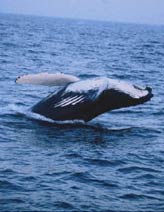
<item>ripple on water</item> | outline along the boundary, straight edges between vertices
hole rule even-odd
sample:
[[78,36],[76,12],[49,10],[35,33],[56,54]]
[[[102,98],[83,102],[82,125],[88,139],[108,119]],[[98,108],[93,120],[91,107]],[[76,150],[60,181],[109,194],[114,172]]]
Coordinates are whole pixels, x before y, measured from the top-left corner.
[[21,186],[19,185],[18,185],[15,183],[9,182],[9,180],[0,180],[0,189],[4,191],[6,190],[11,191],[21,191],[25,189]]
[[151,195],[136,194],[134,193],[129,193],[127,194],[126,194],[119,196],[121,199],[126,199],[130,201],[133,200],[158,200],[156,201],[160,200],[161,200],[161,199]]
[[117,169],[119,170],[117,171],[129,174],[132,172],[139,172],[137,173],[144,171],[142,172],[154,173],[158,173],[162,172],[158,170],[153,168],[147,167],[145,167],[141,165],[139,166],[130,166]]

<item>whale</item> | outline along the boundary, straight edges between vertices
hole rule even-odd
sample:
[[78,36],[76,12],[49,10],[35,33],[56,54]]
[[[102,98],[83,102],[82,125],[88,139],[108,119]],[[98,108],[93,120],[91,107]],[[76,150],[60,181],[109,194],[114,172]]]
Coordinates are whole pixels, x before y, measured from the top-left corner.
[[70,75],[60,74],[54,75],[45,73],[47,74],[26,75],[18,78],[17,77],[16,82],[20,84],[26,83],[27,84],[34,84],[54,86],[59,86],[59,88],[37,103],[31,107],[31,111],[51,119],[55,121],[61,121],[78,120],[82,121],[87,122],[104,113],[114,110],[138,105],[149,101],[153,96],[151,87],[142,88],[131,83],[116,79],[112,79],[107,77],[98,77],[86,79],[80,79],[77,77]]

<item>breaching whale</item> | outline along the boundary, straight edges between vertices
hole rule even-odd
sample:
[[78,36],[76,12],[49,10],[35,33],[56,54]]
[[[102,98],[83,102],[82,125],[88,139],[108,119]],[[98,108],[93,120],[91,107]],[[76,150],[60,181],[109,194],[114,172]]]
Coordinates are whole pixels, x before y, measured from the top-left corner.
[[142,104],[150,100],[153,96],[152,89],[148,87],[144,88],[141,88],[135,85],[122,81],[116,79],[112,79],[104,77],[100,77],[82,80],[74,76],[60,73],[52,74],[44,73],[40,73],[42,74],[25,75],[17,78],[15,82],[20,83],[35,84],[53,86],[62,86],[58,90],[53,92],[48,96],[39,102],[31,108],[32,112],[39,114],[56,121],[78,120],[82,120],[86,122],[90,121],[97,116],[106,112],[117,109]]

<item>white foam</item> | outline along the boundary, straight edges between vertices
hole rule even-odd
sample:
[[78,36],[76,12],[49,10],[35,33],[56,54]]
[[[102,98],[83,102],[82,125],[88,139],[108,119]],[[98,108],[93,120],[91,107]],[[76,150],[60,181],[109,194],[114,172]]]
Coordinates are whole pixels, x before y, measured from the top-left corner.
[[27,112],[23,114],[28,118],[30,118],[36,120],[45,121],[50,123],[54,123],[54,120],[51,119],[39,114],[33,112],[29,110],[27,111],[25,111]]
[[82,124],[86,123],[82,120],[75,120],[77,119],[73,120],[67,120],[61,121],[53,120],[44,116],[31,112],[32,113],[28,112],[30,113],[26,114],[26,116],[36,120],[45,121],[51,123],[63,125],[64,124],[78,124],[78,123]]
[[22,113],[28,118],[40,121],[43,121],[51,123],[63,125],[64,124],[76,124],[78,123],[82,124],[86,123],[82,120],[70,120],[58,121],[51,119],[39,114],[35,113],[30,110],[27,110]]
[[11,114],[19,113],[23,113],[24,109],[24,106],[19,106],[15,104],[10,104],[6,106],[1,108],[0,114],[2,115]]

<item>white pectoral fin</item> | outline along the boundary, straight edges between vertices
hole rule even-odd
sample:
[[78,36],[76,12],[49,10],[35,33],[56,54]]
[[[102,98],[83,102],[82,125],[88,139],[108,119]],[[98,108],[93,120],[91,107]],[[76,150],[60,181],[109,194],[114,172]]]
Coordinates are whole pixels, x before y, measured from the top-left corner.
[[53,86],[64,86],[68,84],[69,83],[75,82],[79,80],[79,78],[75,76],[61,73],[56,73],[52,74],[44,72],[44,73],[33,74],[25,75],[17,77],[16,82],[16,83],[21,84],[31,84],[36,85]]

